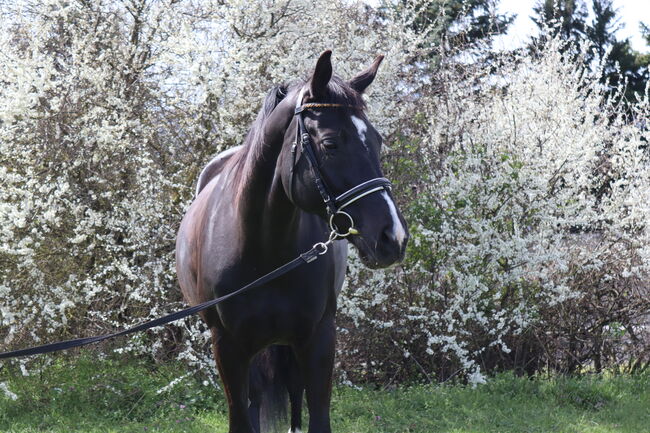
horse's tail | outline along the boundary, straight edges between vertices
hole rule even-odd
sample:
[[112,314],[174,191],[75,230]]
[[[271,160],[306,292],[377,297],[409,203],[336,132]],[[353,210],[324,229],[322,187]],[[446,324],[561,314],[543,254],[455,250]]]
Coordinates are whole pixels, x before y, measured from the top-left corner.
[[297,367],[291,347],[274,345],[267,348],[258,353],[252,362],[250,372],[250,405],[249,412],[254,424],[260,432],[286,432],[287,409],[289,392],[293,387],[291,382],[297,375]]

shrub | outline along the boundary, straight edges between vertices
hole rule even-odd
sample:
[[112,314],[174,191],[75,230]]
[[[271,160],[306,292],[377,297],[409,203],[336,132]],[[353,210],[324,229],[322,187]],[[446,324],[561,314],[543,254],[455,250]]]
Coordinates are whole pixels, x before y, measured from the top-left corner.
[[[384,381],[460,377],[477,384],[487,371],[513,368],[531,373],[547,367],[568,372],[629,361],[630,369],[647,359],[648,267],[650,263],[647,129],[650,107],[647,94],[628,113],[608,99],[596,76],[581,68],[579,59],[564,54],[560,41],[551,41],[535,53],[497,56],[489,62],[468,62],[468,55],[433,55],[427,27],[412,25],[422,2],[403,2],[399,8],[376,9],[342,0],[316,8],[308,1],[218,2],[92,2],[51,0],[8,9],[1,21],[0,96],[0,331],[4,349],[120,329],[183,306],[174,277],[173,249],[176,227],[192,198],[194,182],[203,164],[218,151],[240,143],[268,88],[306,74],[323,48],[335,48],[336,73],[349,78],[379,52],[387,57],[369,95],[369,116],[388,140],[384,160],[413,235],[405,264],[380,272],[364,270],[353,257],[348,280],[340,300],[338,358],[342,379]],[[197,318],[132,337],[119,350],[164,359],[173,356],[194,367],[213,370],[205,333]],[[435,74],[426,59],[435,58]]]
[[482,382],[485,371],[513,368],[530,373],[550,368],[565,372],[648,359],[647,315],[649,310],[648,267],[650,209],[647,198],[650,180],[647,124],[650,112],[647,95],[636,105],[632,119],[606,95],[595,74],[591,74],[575,56],[563,54],[562,42],[556,39],[533,54],[506,55],[495,70],[466,67],[460,77],[455,63],[440,69],[437,79],[443,90],[421,98],[422,114],[410,135],[393,152],[409,163],[391,165],[399,179],[403,168],[414,191],[405,205],[412,235],[405,265],[372,274],[355,264],[342,298],[344,338],[343,349],[350,357],[342,361],[349,378],[387,381],[417,376],[427,380],[445,380],[460,373],[471,382]]

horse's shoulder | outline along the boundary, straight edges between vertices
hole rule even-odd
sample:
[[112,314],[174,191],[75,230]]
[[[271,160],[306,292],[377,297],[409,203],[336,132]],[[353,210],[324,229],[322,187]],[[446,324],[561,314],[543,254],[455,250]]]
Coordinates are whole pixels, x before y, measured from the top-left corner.
[[228,149],[220,153],[216,156],[204,167],[199,176],[197,183],[195,196],[197,196],[210,181],[221,172],[226,162],[238,151],[243,147],[240,145]]

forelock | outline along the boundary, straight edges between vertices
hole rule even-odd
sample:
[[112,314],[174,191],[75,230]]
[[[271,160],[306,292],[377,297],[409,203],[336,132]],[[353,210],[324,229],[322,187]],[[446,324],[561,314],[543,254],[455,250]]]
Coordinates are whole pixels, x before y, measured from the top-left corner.
[[[326,94],[314,102],[330,103],[342,104],[356,107],[362,110],[366,108],[362,95],[355,90],[344,80],[337,76],[332,76],[328,84]],[[292,85],[292,90],[297,92],[304,88],[308,85],[308,80]]]
[[334,75],[328,84],[327,93],[323,102],[328,103],[337,103],[354,106],[361,108],[365,108],[365,103],[361,94],[349,86],[347,82]]

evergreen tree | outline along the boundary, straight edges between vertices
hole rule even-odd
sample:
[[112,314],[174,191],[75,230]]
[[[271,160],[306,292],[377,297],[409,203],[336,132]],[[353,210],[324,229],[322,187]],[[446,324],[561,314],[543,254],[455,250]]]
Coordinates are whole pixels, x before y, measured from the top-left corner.
[[585,4],[582,0],[539,0],[533,10],[536,15],[531,18],[542,31],[542,38],[553,37],[559,33],[564,40],[577,41],[583,38],[585,34],[587,12]]
[[[559,34],[563,39],[574,42],[567,47],[575,47],[575,43],[586,39],[591,45],[591,55],[587,56],[586,61],[592,67],[603,62],[603,71],[602,82],[611,89],[625,81],[627,85],[625,96],[628,101],[634,101],[635,93],[643,92],[649,79],[648,68],[650,61],[650,56],[641,54],[632,49],[628,39],[618,40],[615,33],[621,28],[617,11],[613,4],[613,0],[592,0],[593,19],[587,23],[587,10],[585,2],[581,0],[540,0],[534,10],[536,15],[532,18],[542,32],[540,39],[553,37]],[[646,26],[642,24],[641,29],[650,46],[650,32]]]
[[433,23],[435,24],[432,36],[437,44],[443,46],[454,49],[463,49],[472,47],[481,42],[490,42],[492,37],[499,34],[504,34],[514,19],[514,15],[500,14],[496,12],[498,0],[433,0],[425,4],[418,13],[414,26],[418,29],[422,29]]
[[633,102],[637,93],[643,93],[650,77],[648,73],[648,67],[650,64],[650,56],[642,54],[632,49],[628,39],[614,43],[611,51],[606,61],[606,65],[603,80],[608,86],[613,87],[623,80],[627,80],[627,86],[625,94],[627,100]]
[[[587,28],[586,34],[593,50],[593,60],[604,63],[602,82],[612,89],[625,80],[627,84],[625,95],[626,99],[631,102],[635,100],[635,93],[640,93],[644,91],[648,78],[648,56],[633,50],[628,39],[618,40],[614,34],[621,28],[618,21],[617,12],[613,5],[613,0],[593,0],[592,4],[594,15],[592,22]],[[642,24],[641,30],[643,33],[645,28]],[[650,37],[645,32],[646,38]]]
[[592,43],[596,53],[599,58],[603,58],[606,54],[608,46],[614,45],[617,41],[614,33],[620,29],[619,21],[616,15],[617,13],[613,6],[613,0],[593,0],[593,7],[594,17],[590,26],[588,26],[586,32],[587,36]]

